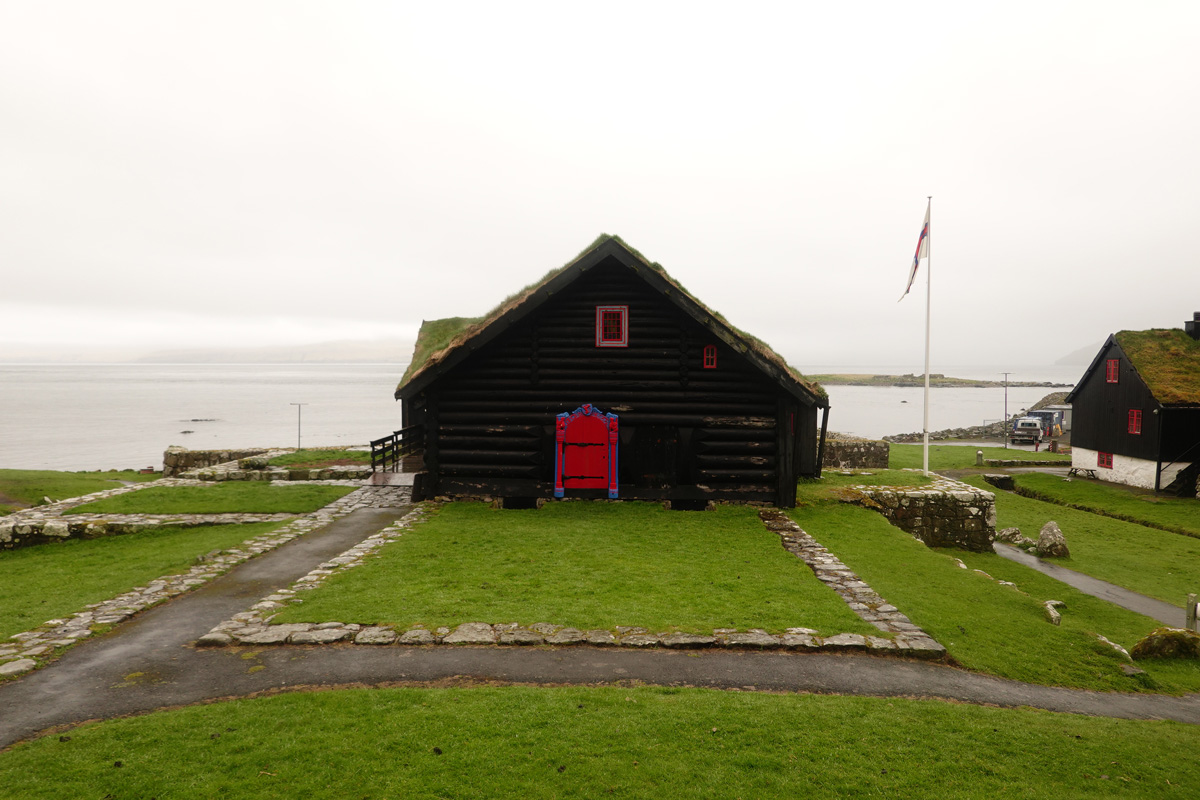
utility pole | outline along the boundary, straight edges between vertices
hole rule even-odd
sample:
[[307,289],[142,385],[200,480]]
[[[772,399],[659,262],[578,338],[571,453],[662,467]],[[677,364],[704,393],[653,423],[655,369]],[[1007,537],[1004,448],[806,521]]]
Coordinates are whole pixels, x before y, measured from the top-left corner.
[[301,420],[302,406],[307,405],[307,403],[289,403],[292,405],[296,406],[298,415],[297,418],[297,450],[301,450]]
[[1008,428],[1010,423],[1008,415],[1008,407],[1007,403],[1008,397],[1008,376],[1012,373],[1008,372],[1003,372],[1004,380],[1004,418],[1002,428],[1002,434],[1004,438],[1004,448],[1008,449],[1009,436],[1008,435]]

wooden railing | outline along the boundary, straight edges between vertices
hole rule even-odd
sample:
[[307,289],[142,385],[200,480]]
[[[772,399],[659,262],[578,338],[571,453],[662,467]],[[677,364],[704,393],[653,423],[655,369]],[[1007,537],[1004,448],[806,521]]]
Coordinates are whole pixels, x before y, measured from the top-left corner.
[[371,464],[373,472],[400,472],[403,457],[420,454],[423,450],[423,426],[417,425],[401,429],[388,436],[371,441]]

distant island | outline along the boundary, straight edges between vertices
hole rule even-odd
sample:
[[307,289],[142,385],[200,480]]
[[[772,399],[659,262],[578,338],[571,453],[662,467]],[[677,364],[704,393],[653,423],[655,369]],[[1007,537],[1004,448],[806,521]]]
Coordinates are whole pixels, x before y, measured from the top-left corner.
[[[854,374],[813,374],[804,377],[823,385],[875,386],[880,387],[924,387],[924,374],[886,375]],[[1007,384],[1003,381],[953,378],[938,373],[930,373],[930,386],[941,388],[953,387],[958,388],[984,388],[1003,387]],[[1032,387],[1061,388],[1075,386],[1069,383],[1018,381],[1008,381],[1007,387]]]

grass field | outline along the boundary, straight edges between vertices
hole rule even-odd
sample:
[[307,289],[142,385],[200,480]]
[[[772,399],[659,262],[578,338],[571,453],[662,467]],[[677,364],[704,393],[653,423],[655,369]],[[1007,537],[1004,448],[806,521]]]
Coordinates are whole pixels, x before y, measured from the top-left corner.
[[[874,511],[812,497],[809,504],[792,512],[792,518],[882,595],[943,644],[955,660],[969,669],[1032,683],[1109,691],[1200,691],[1200,665],[1196,663],[1141,662],[1148,675],[1130,678],[1119,669],[1124,659],[1093,636],[1098,633],[1128,648],[1160,623],[1085,594],[994,554],[970,554],[963,551],[931,549],[889,523]],[[1041,602],[1052,598],[1067,603],[1061,626],[1052,626],[1044,619]],[[957,567],[955,557],[994,576],[1016,583],[1016,588],[1006,587],[973,571]]]
[[1100,483],[1079,479],[1065,480],[1061,477],[1040,473],[1029,473],[1016,476],[1016,484],[1022,492],[1040,499],[1097,514],[1138,523],[1200,538],[1200,500],[1136,492],[1127,487],[1109,483]]
[[[1200,592],[1200,539],[1190,537],[1065,507],[1003,491],[996,491],[997,528],[1019,527],[1027,537],[1036,540],[1042,525],[1051,520],[1057,522],[1067,538],[1071,558],[1054,560],[1060,565],[1181,607],[1188,592]],[[1063,482],[1051,476],[1020,475],[1017,484],[1022,485],[1030,478],[1049,477],[1052,481]],[[966,481],[980,487],[991,489],[978,477]]]
[[643,798],[890,797],[1021,798],[1194,797],[1200,794],[1200,775],[1191,756],[1200,746],[1200,726],[1158,721],[1132,721],[914,700],[724,692],[698,689],[481,687],[477,688],[346,690],[222,702],[88,725],[20,745],[0,755],[0,795],[27,800],[70,797],[191,798],[536,798],[600,797]]
[[355,465],[360,466],[371,465],[371,453],[368,451],[333,448],[317,448],[315,449],[304,449],[289,453],[276,456],[269,460],[268,464],[272,466],[313,469],[337,465]]
[[228,513],[307,513],[315,511],[353,491],[353,487],[322,485],[279,486],[262,482],[222,482],[204,486],[155,486],[115,496],[69,509],[63,514],[205,514]]
[[81,610],[88,604],[104,601],[160,576],[185,572],[199,556],[217,549],[226,549],[277,527],[281,522],[180,528],[172,526],[136,533],[92,539],[74,539],[13,550],[0,550],[0,639]]
[[141,482],[155,480],[161,477],[161,473],[145,474],[130,470],[123,471],[67,472],[43,470],[19,470],[5,469],[0,471],[0,514],[10,513],[20,508],[35,506],[42,503],[44,496],[56,501],[119,487],[122,481]]
[[434,628],[468,622],[548,622],[587,630],[639,625],[655,632],[674,630],[711,635],[714,628],[762,628],[776,633],[795,626],[811,627],[829,635],[840,632],[877,633],[816,579],[805,564],[782,548],[778,535],[766,531],[753,508],[724,506],[710,512],[665,511],[655,503],[550,503],[540,510],[497,510],[481,504],[453,503],[381,551],[381,555],[305,594],[305,603],[281,611],[275,622],[336,621]]
[[[1044,452],[1033,452],[997,447],[981,447],[954,445],[931,445],[929,449],[929,470],[960,469],[967,469],[976,467],[976,452],[982,449],[984,459],[1055,461],[1069,466],[1071,459],[1069,455]],[[919,444],[899,444],[891,443],[889,449],[889,468],[894,469],[920,469],[923,465],[923,446]]]

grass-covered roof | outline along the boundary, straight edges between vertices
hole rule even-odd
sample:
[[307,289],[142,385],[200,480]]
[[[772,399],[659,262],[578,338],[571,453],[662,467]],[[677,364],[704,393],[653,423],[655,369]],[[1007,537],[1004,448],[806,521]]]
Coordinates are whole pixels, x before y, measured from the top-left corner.
[[648,259],[616,235],[602,234],[568,263],[547,273],[538,281],[511,295],[485,315],[473,318],[457,317],[438,320],[423,321],[417,339],[412,360],[401,379],[397,392],[427,370],[432,369],[458,348],[467,343],[494,322],[531,299],[541,288],[574,265],[594,250],[610,240],[617,242],[645,266],[653,270],[683,296],[689,299],[745,343],[747,349],[775,365],[813,394],[821,398],[828,398],[825,390],[819,385],[809,381],[766,344],[757,338],[730,325],[721,314],[710,309],[696,298],[666,272],[662,266]]
[[1200,405],[1200,344],[1181,329],[1153,329],[1144,331],[1120,331],[1113,336],[1156,399],[1165,405]]

